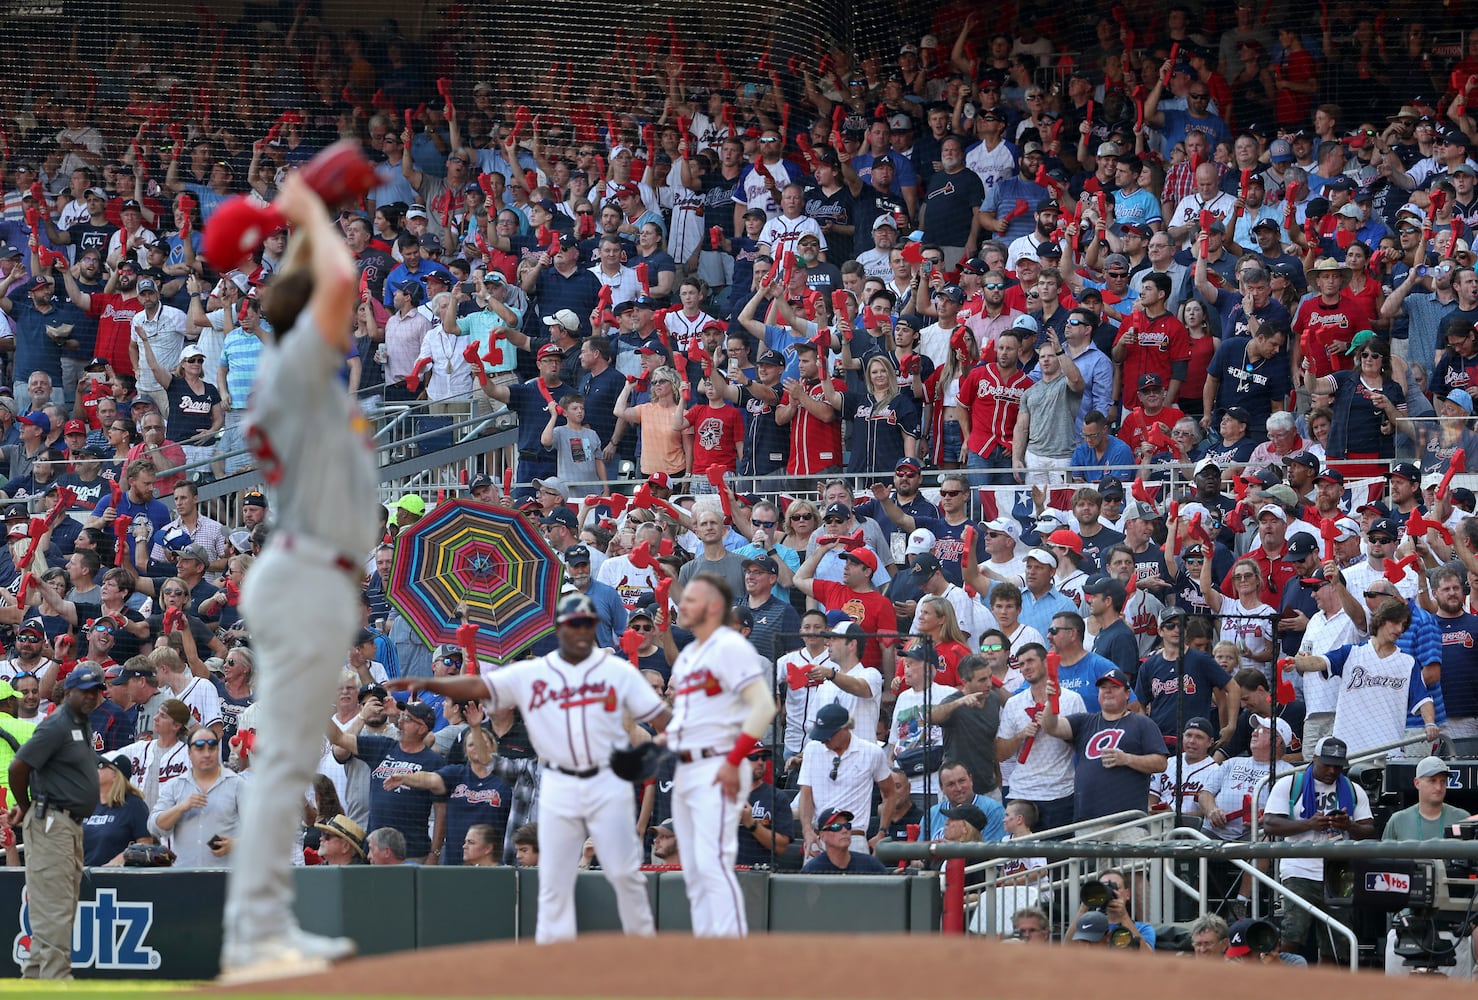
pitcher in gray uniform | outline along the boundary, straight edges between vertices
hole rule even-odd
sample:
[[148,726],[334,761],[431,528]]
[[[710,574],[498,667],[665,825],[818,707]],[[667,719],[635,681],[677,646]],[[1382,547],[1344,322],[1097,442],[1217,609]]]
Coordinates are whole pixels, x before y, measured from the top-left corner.
[[240,982],[312,971],[354,953],[353,941],[307,934],[298,927],[293,911],[292,846],[301,817],[303,789],[309,786],[319,759],[326,713],[334,697],[345,652],[359,625],[360,569],[378,531],[374,502],[377,480],[365,419],[337,376],[351,345],[358,282],[354,262],[318,196],[295,174],[285,181],[274,205],[296,229],[286,260],[263,293],[263,314],[280,334],[264,353],[252,393],[245,433],[271,493],[277,524],[242,590],[241,608],[252,629],[259,711],[251,787],[247,792],[226,902],[222,981]]

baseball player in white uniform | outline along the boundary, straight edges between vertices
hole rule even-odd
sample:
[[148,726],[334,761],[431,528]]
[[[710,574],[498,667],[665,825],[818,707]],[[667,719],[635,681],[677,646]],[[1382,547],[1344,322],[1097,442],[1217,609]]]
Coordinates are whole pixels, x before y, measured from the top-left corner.
[[254,781],[246,794],[225,907],[222,981],[245,981],[316,970],[355,952],[353,940],[309,934],[299,928],[293,912],[292,857],[302,811],[302,790],[311,783],[322,746],[326,711],[333,703],[344,653],[360,625],[361,565],[376,540],[378,521],[372,502],[345,504],[344,498],[373,498],[377,477],[365,419],[337,376],[350,349],[358,282],[355,265],[324,204],[297,173],[286,178],[274,205],[296,230],[285,261],[263,293],[263,312],[279,334],[262,356],[246,426],[247,439],[270,490],[278,522],[242,590],[241,611],[252,627],[259,720],[253,758]]
[[675,831],[683,856],[685,881],[695,937],[739,937],[748,934],[743,901],[733,869],[737,855],[738,809],[746,805],[751,772],[745,760],[771,724],[777,710],[770,691],[769,666],[743,636],[726,625],[734,597],[727,583],[716,574],[698,573],[684,587],[678,609],[680,623],[694,634],[694,641],[681,652],[673,666],[669,687],[673,701],[673,716],[666,743],[679,757],[672,791]]
[[587,837],[592,841],[604,872],[615,893],[624,932],[650,937],[655,931],[642,864],[632,785],[609,770],[610,751],[628,742],[622,713],[662,730],[672,714],[627,659],[595,647],[596,607],[587,595],[575,593],[561,599],[557,611],[559,649],[539,658],[501,667],[488,664],[478,676],[394,679],[385,686],[394,690],[424,690],[456,700],[488,700],[494,709],[518,707],[542,764],[538,810],[540,869],[536,942],[544,944],[576,938],[577,929],[574,899],[578,865]]

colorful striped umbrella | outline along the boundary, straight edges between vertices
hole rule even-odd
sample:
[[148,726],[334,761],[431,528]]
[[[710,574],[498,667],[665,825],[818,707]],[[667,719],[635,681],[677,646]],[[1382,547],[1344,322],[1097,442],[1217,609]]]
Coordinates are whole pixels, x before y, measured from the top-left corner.
[[387,597],[428,644],[457,643],[458,602],[467,602],[469,623],[476,624],[478,656],[502,663],[554,631],[554,609],[562,586],[563,567],[536,527],[514,509],[459,499],[438,505],[400,533],[396,541]]

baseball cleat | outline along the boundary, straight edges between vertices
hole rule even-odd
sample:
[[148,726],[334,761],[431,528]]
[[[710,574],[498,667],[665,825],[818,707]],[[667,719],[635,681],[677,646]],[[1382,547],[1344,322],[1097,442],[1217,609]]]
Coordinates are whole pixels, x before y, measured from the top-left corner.
[[312,974],[327,971],[333,962],[355,956],[357,944],[349,938],[336,938],[299,931],[290,938],[275,938],[245,946],[227,946],[223,954],[222,971],[216,982],[225,985],[245,983]]

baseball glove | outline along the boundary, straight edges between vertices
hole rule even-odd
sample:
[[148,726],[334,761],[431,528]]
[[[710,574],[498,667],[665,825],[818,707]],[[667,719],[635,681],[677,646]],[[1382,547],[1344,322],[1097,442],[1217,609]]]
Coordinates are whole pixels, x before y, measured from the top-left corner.
[[143,867],[147,868],[164,867],[171,867],[176,859],[175,854],[167,847],[160,845],[130,844],[123,853],[123,867]]
[[666,752],[660,745],[648,742],[635,747],[628,745],[619,747],[611,752],[610,762],[613,773],[624,780],[635,782],[643,782],[653,779]]

